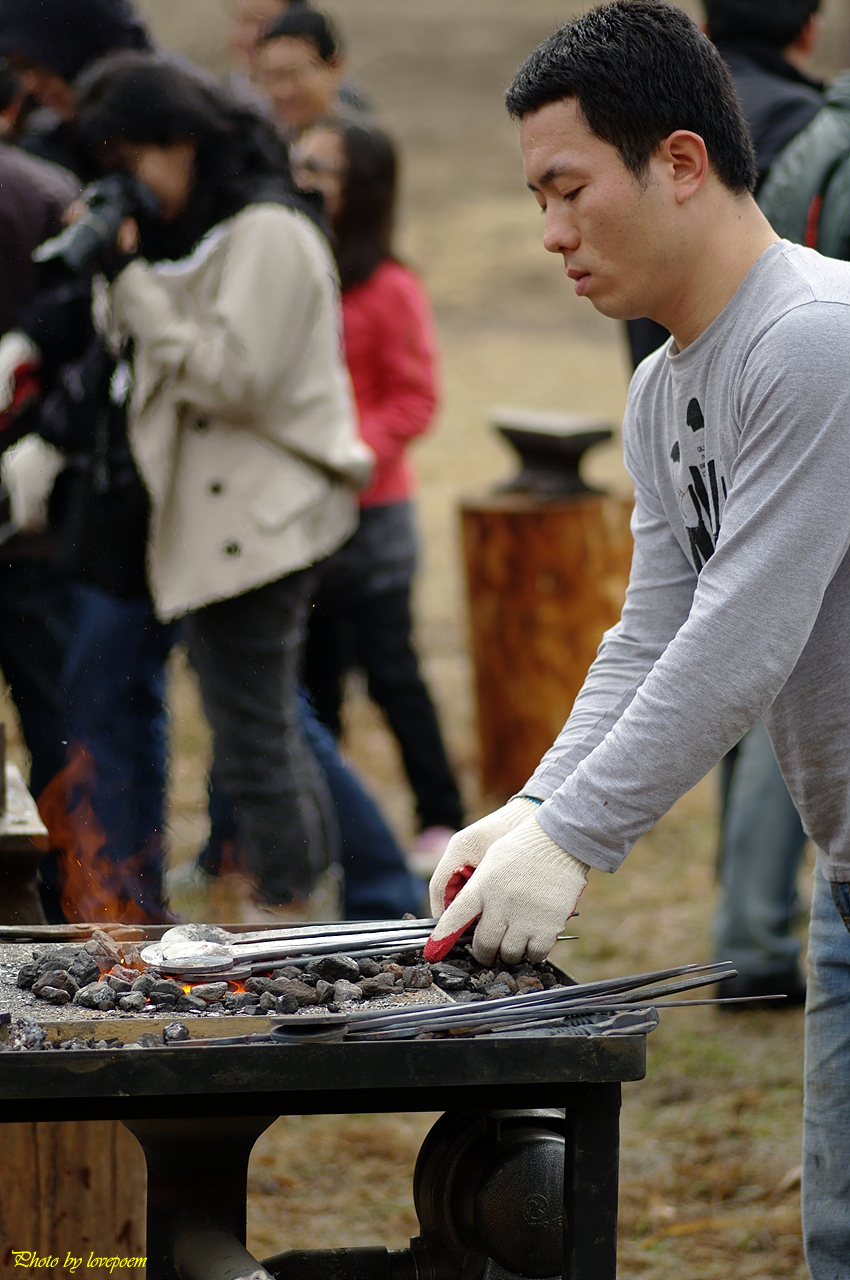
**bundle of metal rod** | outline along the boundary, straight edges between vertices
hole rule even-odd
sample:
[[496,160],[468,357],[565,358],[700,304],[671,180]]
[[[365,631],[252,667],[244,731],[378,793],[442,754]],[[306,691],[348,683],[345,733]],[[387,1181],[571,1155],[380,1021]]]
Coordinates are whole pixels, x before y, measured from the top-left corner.
[[233,976],[232,971],[250,966],[250,972],[266,971],[270,966],[305,963],[320,956],[343,953],[350,956],[387,955],[423,947],[434,926],[431,920],[417,921],[381,922],[376,929],[371,922],[357,926],[331,924],[283,932],[280,938],[253,942],[218,941],[208,938],[185,937],[163,940],[142,950],[141,957],[144,962],[176,977],[190,979],[214,975],[222,977]]
[[[661,996],[671,995],[736,976],[736,971],[727,963],[706,965],[692,965],[614,979],[549,989],[545,991],[468,1004],[430,1008],[414,1008],[396,1011],[357,1012],[350,1015],[347,1035],[351,1037],[406,1038],[425,1033],[455,1032],[459,1028],[501,1028],[509,1026],[536,1025],[559,1020],[579,1010],[603,1010],[628,1006],[648,1008]],[[642,989],[641,1000],[628,1001],[628,994]]]

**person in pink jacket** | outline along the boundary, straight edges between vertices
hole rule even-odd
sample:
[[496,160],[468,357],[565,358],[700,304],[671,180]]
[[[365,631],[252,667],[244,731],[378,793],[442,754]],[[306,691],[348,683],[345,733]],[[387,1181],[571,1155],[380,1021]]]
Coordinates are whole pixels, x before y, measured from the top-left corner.
[[448,761],[434,707],[413,646],[410,595],[416,564],[416,536],[413,506],[414,474],[408,455],[409,445],[432,425],[438,399],[436,341],[430,308],[422,286],[412,271],[393,256],[391,246],[398,160],[391,139],[371,122],[341,119],[322,122],[301,139],[292,156],[298,184],[322,192],[341,280],[345,348],[363,438],[378,459],[371,486],[361,495],[361,524],[352,539],[328,561],[312,614],[306,653],[305,679],[320,717],[339,736],[343,676],[353,666],[365,670],[370,696],[382,708],[400,745],[407,775],[415,795],[420,834],[410,858],[418,870],[430,874],[451,833],[464,821],[458,788]]

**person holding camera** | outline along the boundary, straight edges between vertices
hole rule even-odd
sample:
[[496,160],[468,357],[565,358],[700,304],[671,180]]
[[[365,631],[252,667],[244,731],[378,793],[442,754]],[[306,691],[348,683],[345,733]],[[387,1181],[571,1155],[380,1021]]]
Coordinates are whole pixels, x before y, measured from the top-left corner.
[[109,173],[133,175],[159,202],[156,215],[141,206],[121,226],[114,252],[102,264],[110,279],[107,330],[110,340],[132,343],[131,442],[151,500],[147,572],[158,616],[164,622],[182,617],[215,740],[214,774],[238,808],[241,841],[258,903],[305,905],[331,854],[327,832],[334,827],[326,785],[304,741],[296,698],[297,673],[315,566],[345,540],[357,524],[356,490],[369,479],[372,457],[357,436],[353,405],[339,346],[336,275],[330,253],[309,206],[291,187],[285,148],[270,124],[199,75],[163,59],[129,54],[105,60],[81,82],[76,131],[81,145]]

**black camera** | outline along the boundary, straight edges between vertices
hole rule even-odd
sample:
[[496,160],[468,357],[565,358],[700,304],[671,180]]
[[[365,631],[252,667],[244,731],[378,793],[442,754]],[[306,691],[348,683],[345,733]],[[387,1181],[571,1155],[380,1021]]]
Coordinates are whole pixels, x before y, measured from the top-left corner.
[[126,173],[113,173],[84,188],[80,198],[87,207],[85,214],[57,236],[45,241],[33,251],[32,258],[38,264],[58,262],[74,273],[82,273],[92,269],[115,247],[120,226],[125,219],[142,215],[154,217],[159,213],[159,203],[150,188],[135,177]]

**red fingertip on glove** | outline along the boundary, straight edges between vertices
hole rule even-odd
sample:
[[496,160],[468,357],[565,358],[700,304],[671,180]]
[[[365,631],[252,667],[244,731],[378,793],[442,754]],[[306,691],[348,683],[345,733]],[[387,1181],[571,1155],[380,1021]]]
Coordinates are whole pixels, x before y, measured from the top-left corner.
[[[441,938],[435,937],[439,924],[425,945],[424,954],[425,960],[432,963],[442,959],[447,955],[478,916],[474,916],[459,929]],[[474,873],[475,867],[467,864],[453,873],[446,886],[444,897],[444,910],[451,904]]]
[[468,864],[453,873],[446,886],[444,897],[444,909],[448,907],[454,900],[474,873],[475,867]]

